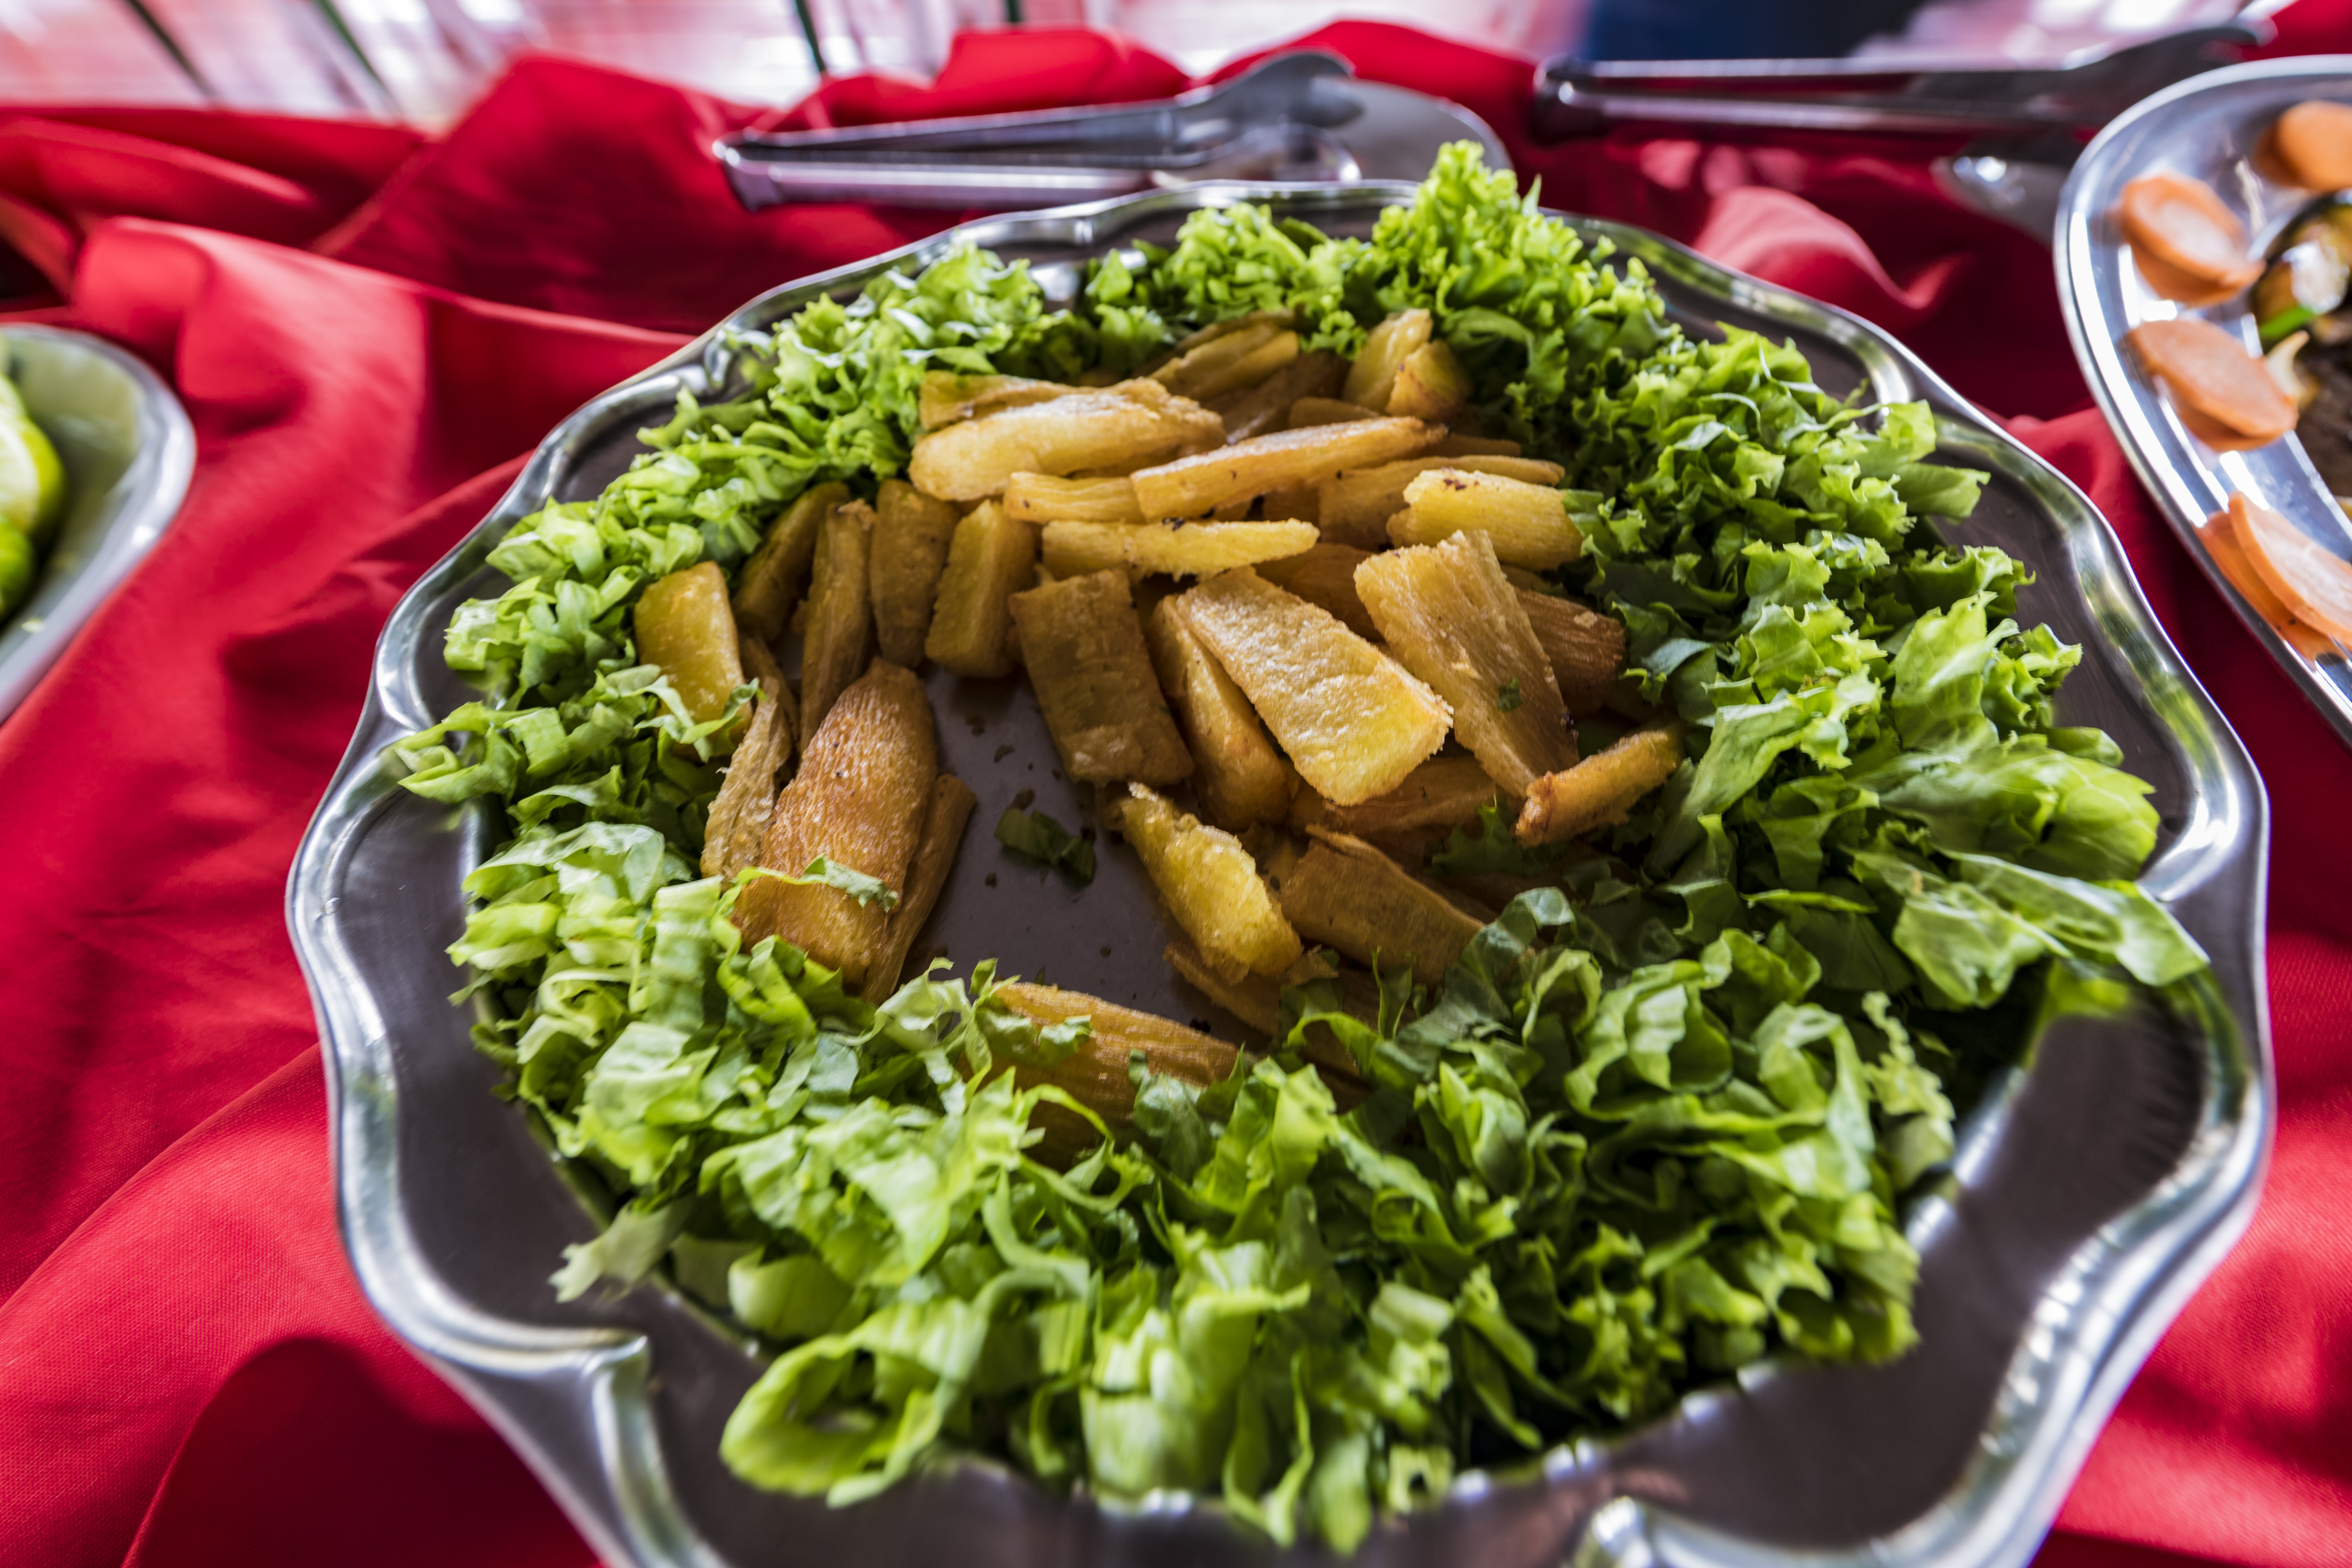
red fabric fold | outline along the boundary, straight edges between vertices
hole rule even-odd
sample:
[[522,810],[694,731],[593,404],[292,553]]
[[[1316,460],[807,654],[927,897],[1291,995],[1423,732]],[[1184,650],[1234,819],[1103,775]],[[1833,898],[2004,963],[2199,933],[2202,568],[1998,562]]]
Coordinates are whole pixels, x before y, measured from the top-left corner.
[[[373,638],[400,591],[484,514],[535,441],[573,406],[766,288],[936,232],[961,214],[845,206],[742,213],[708,153],[726,131],[1138,100],[1185,86],[1174,66],[1129,44],[1078,30],[967,35],[936,82],[839,79],[790,112],[761,111],[570,61],[524,60],[448,136],[182,110],[0,112],[0,292],[71,295],[57,318],[125,342],[173,379],[199,431],[199,471],[179,523],[0,734],[0,861],[11,868],[0,936],[13,966],[0,1128],[0,1563],[578,1564],[589,1554],[502,1443],[368,1314],[336,1243],[313,1019],[280,922],[285,867],[359,711]],[[2155,609],[2262,763],[2274,807],[2269,971],[2282,1101],[2279,1154],[2254,1229],[2160,1346],[2095,1451],[2042,1560],[2055,1568],[2299,1567],[2344,1560],[2352,1533],[2352,1235],[2336,1219],[2352,1202],[2352,929],[2336,889],[2352,871],[2352,761],[2210,589],[2138,489],[2074,369],[2042,249],[1939,195],[1922,143],[1841,139],[1709,140],[1643,127],[1547,147],[1528,136],[1529,62],[1381,25],[1344,23],[1300,40],[1343,54],[1363,76],[1445,94],[1486,117],[1550,203],[1643,225],[1884,324],[2084,487],[2116,525]],[[2282,46],[2306,51],[2352,41],[2352,0],[2305,0],[2282,18]]]

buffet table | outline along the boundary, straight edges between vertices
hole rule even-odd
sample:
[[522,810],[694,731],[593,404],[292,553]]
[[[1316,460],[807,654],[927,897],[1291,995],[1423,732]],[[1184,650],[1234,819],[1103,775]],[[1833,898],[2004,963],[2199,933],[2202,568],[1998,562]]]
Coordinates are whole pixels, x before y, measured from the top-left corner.
[[[11,317],[88,328],[134,350],[173,383],[196,426],[199,466],[183,517],[0,734],[0,950],[9,953],[0,1163],[1,1562],[49,1564],[560,1564],[593,1556],[501,1439],[378,1322],[353,1282],[336,1233],[316,1026],[283,923],[289,858],[352,731],[378,628],[404,588],[485,514],[540,436],[574,407],[767,287],[902,244],[966,215],[847,207],[741,211],[707,151],[719,133],[1144,99],[1188,85],[1165,60],[1084,31],[968,35],[931,88],[847,79],[780,114],[554,59],[524,60],[448,135],[188,110],[0,111],[0,231],[16,252]],[[2340,1562],[2352,1537],[2352,1308],[2332,1294],[2352,1255],[2352,927],[2333,879],[2352,873],[2352,759],[2207,585],[2143,495],[2076,373],[2042,245],[1942,196],[1927,166],[1947,145],[1794,135],[1734,143],[1631,132],[1546,147],[1525,133],[1528,63],[1360,23],[1314,36],[1367,77],[1447,96],[1485,116],[1549,204],[1646,225],[1729,265],[1848,308],[1890,330],[2090,493],[2122,537],[2154,609],[2263,767],[2273,809],[2269,991],[2283,1120],[2263,1205],[2252,1231],[2163,1342],[2103,1436],[2040,1561],[2120,1568],[2209,1561],[2269,1568]],[[2282,16],[2276,51],[2352,50],[2352,5],[2307,0]]]

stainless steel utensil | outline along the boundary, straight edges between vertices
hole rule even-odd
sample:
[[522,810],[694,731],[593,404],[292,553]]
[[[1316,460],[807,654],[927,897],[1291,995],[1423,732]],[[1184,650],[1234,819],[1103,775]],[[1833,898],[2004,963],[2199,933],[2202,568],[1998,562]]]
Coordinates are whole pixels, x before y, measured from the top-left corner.
[[[2154,788],[2164,839],[2145,882],[2213,954],[2211,976],[2126,1020],[2062,1024],[2031,1068],[1990,1090],[1964,1131],[1955,1185],[1906,1216],[1923,1259],[1917,1352],[1878,1368],[1769,1365],[1691,1396],[1670,1415],[1615,1440],[1569,1445],[1506,1471],[1465,1474],[1440,1508],[1375,1530],[1357,1568],[1700,1565],[1759,1568],[2021,1568],[2110,1409],[2162,1331],[2251,1217],[2273,1124],[2262,966],[2266,803],[2250,760],[2150,616],[2114,536],[2079,492],[1874,327],[1626,226],[1568,216],[1580,233],[1646,265],[1679,321],[1702,332],[1719,321],[1796,341],[1831,392],[1933,405],[1945,458],[1990,471],[1984,500],[1950,541],[2000,544],[2036,567],[2019,610],[2084,649],[2060,704],[2064,722],[2103,725]],[[769,329],[811,301],[973,243],[1024,261],[1055,298],[1074,294],[1088,259],[1146,241],[1164,246],[1195,210],[1249,198],[1336,234],[1363,236],[1411,185],[1204,186],[965,225],[894,253],[780,289],[563,422],[479,528],[404,597],[379,643],[370,702],[290,873],[288,916],[327,1043],[340,1212],[356,1274],[379,1311],[488,1415],[539,1473],[609,1563],[716,1568],[843,1563],[1017,1568],[1328,1563],[1320,1551],[1283,1552],[1181,1498],[1134,1510],[1058,1497],[989,1461],[962,1460],[849,1510],[754,1491],[719,1464],[719,1430],[761,1363],[725,1327],[659,1280],[615,1297],[557,1302],[547,1275],[599,1225],[471,1045],[443,947],[463,929],[463,878],[502,832],[489,811],[452,814],[396,787],[381,750],[474,695],[443,664],[442,630],[457,604],[503,584],[484,557],[509,527],[549,500],[593,498],[686,389],[708,401],[728,394],[731,334]],[[981,835],[966,845],[922,944],[1183,1019],[1219,1016],[1159,958],[1168,936],[1133,857],[1106,853],[1089,889],[1013,865]],[[1080,812],[1026,686],[932,674],[943,766],[973,785],[984,824],[1024,791],[1066,822]]]
[[2142,321],[2202,314],[2258,349],[2259,338],[2245,297],[2198,312],[2158,298],[2143,281],[2108,216],[2129,181],[2161,167],[2202,179],[2242,218],[2258,252],[2310,201],[2309,194],[2273,184],[2253,168],[2250,154],[2277,113],[2307,98],[2352,101],[2352,56],[2259,61],[2200,76],[2148,99],[2109,125],[2084,153],[2063,190],[2055,262],[2061,301],[2078,363],[2131,462],[2177,534],[2220,593],[2347,744],[2352,746],[2352,667],[2346,650],[2315,660],[2284,639],[2227,580],[2202,542],[2202,526],[2238,490],[2278,512],[2340,554],[2352,554],[2352,528],[2295,435],[2248,452],[2218,454],[2187,431],[2168,402],[2126,357],[2121,337]]
[[171,390],[134,355],[89,332],[13,323],[0,332],[27,410],[57,446],[69,479],[68,510],[33,597],[19,615],[0,627],[0,720],[21,703],[85,623],[159,540],[178,511],[193,471],[195,438],[186,416]]
[[2096,127],[2149,93],[2235,58],[2231,47],[2263,40],[2263,25],[2242,20],[2176,33],[2059,68],[2040,69],[1894,67],[1883,58],[1675,61],[1587,61],[1568,58],[1549,63],[1529,112],[1536,134],[1546,141],[1593,133],[1618,121],[1649,121],[1694,125],[1929,135]]
[[724,138],[715,150],[740,200],[752,210],[782,203],[866,201],[957,209],[1037,205],[1118,196],[1208,180],[1238,179],[1293,183],[1421,178],[1445,142],[1467,138],[1484,145],[1488,167],[1509,167],[1508,154],[1489,127],[1467,111],[1425,95],[1354,79],[1345,62],[1331,55],[1306,50],[1277,57],[1230,81],[1155,102],[1098,109],[996,115],[791,133],[740,133]]

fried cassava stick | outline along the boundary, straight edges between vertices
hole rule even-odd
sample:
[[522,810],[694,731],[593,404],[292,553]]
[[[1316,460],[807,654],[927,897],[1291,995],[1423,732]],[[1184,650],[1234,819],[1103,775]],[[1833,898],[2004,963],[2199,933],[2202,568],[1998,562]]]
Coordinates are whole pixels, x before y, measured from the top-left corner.
[[1624,818],[1635,802],[1670,779],[1683,761],[1682,725],[1677,721],[1639,730],[1565,771],[1537,779],[1529,788],[1514,832],[1520,844],[1533,846],[1572,838]]
[[1625,667],[1626,632],[1622,622],[1574,602],[1521,589],[1518,600],[1550,664],[1567,711],[1576,718],[1600,712]]
[[1499,801],[1501,791],[1475,756],[1447,755],[1421,763],[1395,790],[1357,805],[1339,807],[1310,793],[1300,795],[1288,817],[1293,827],[1318,826],[1365,838],[1417,834],[1441,836],[1450,829],[1475,821],[1481,807]]
[[779,773],[790,763],[794,742],[793,703],[782,674],[764,643],[747,638],[741,646],[748,674],[761,690],[746,731],[736,746],[708,817],[700,868],[704,876],[733,877],[756,860],[773,811]]
[[1246,973],[1272,975],[1282,973],[1303,954],[1303,946],[1260,876],[1254,858],[1234,835],[1202,823],[1146,787],[1133,784],[1114,819],[1122,836],[1134,847],[1168,910],[1219,973],[1234,981]]
[[1402,869],[1373,846],[1348,836],[1310,829],[1318,839],[1283,881],[1282,910],[1303,938],[1329,946],[1369,966],[1409,963],[1419,983],[1434,986],[1483,925],[1437,891]]
[[915,441],[908,475],[924,492],[950,500],[971,500],[1000,494],[1017,471],[1057,475],[1173,453],[1188,447],[1223,443],[1223,426],[1214,414],[1147,379],[1016,406],[929,432]]
[[1172,525],[1065,522],[1046,523],[1042,539],[1045,570],[1061,577],[1113,568],[1151,574],[1205,576],[1227,570],[1296,555],[1312,547],[1318,539],[1315,525],[1299,521],[1235,522]]
[[813,736],[837,695],[866,667],[873,623],[869,584],[874,510],[861,500],[837,507],[824,521],[819,534],[806,620],[801,671],[801,734]]
[[1171,784],[1190,775],[1194,764],[1160,689],[1125,574],[1107,570],[1013,594],[1008,604],[1020,636],[1023,661],[1067,774],[1075,782]]
[[[882,882],[895,895],[904,895],[908,869],[923,830],[937,774],[937,742],[932,715],[920,680],[907,669],[877,658],[865,675],[842,693],[807,743],[800,770],[779,795],[758,863],[787,876],[801,877],[819,858]],[[745,888],[734,917],[748,944],[773,933],[841,972],[845,986],[857,987],[880,954],[889,913],[879,902],[863,903],[839,887],[759,879]]]
[[1290,807],[1289,780],[1281,758],[1244,694],[1186,626],[1171,601],[1162,600],[1145,619],[1145,636],[1160,687],[1178,718],[1196,767],[1192,786],[1211,821],[1235,832],[1257,823],[1280,821]]
[[903,896],[886,921],[878,952],[861,989],[861,999],[877,1005],[897,990],[911,949],[943,890],[976,801],[973,792],[957,777],[942,774],[934,783],[921,832],[908,867]]
[[883,657],[911,668],[921,663],[940,581],[959,517],[953,506],[923,494],[903,480],[891,479],[880,486],[872,541],[869,587],[877,638]]
[[1491,473],[1535,484],[1557,486],[1565,471],[1557,464],[1512,457],[1448,457],[1430,456],[1343,472],[1319,483],[1317,520],[1327,541],[1375,551],[1388,545],[1387,521],[1406,506],[1406,488],[1423,473],[1449,468],[1464,471]]
[[782,633],[793,608],[801,596],[824,519],[851,498],[846,485],[830,481],[807,489],[772,524],[766,539],[738,572],[732,600],[735,616],[746,635],[772,645]]
[[1032,582],[1036,558],[1036,531],[1031,524],[1011,518],[994,502],[984,502],[958,521],[924,647],[929,658],[956,674],[982,678],[1008,675],[1015,665],[1008,597]]
[[1444,742],[1452,718],[1444,701],[1403,668],[1326,612],[1271,584],[1246,568],[1209,579],[1174,601],[1186,624],[1245,695],[1307,783],[1335,803],[1354,804],[1391,790]]
[[716,564],[707,561],[663,577],[646,589],[635,609],[634,628],[639,660],[659,666],[696,722],[706,722],[723,714],[731,693],[744,682],[737,627],[723,574]]
[[[992,994],[1009,1008],[1044,1027],[1085,1016],[1092,1029],[1069,1055],[1048,1066],[1015,1065],[1015,1081],[1024,1089],[1048,1083],[1066,1091],[1122,1135],[1131,1127],[1135,1089],[1129,1071],[1129,1054],[1141,1052],[1151,1071],[1202,1088],[1230,1074],[1239,1052],[1233,1046],[1158,1016],[1120,1006],[1090,995],[1042,984],[1013,981],[999,986]],[[1032,1113],[1031,1125],[1045,1131],[1034,1152],[1050,1163],[1067,1163],[1096,1145],[1099,1138],[1081,1119],[1048,1102]]]
[[1201,518],[1221,507],[1286,488],[1315,484],[1342,469],[1372,466],[1419,454],[1444,434],[1443,428],[1416,420],[1382,418],[1273,433],[1139,470],[1132,477],[1140,510],[1148,521]]
[[1414,479],[1405,489],[1406,508],[1390,518],[1386,529],[1391,541],[1398,545],[1433,544],[1461,531],[1473,530],[1488,534],[1501,561],[1537,571],[1549,571],[1580,557],[1583,534],[1567,512],[1567,494],[1546,484],[1530,484],[1497,474],[1481,473],[1456,467],[1432,470]]

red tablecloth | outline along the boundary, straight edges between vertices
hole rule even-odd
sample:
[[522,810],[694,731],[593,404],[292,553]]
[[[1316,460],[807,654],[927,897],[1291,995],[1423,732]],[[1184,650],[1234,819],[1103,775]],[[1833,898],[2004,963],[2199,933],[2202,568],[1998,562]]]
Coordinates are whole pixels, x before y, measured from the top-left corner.
[[[394,130],[176,111],[0,112],[0,269],[16,308],[131,344],[174,382],[199,431],[199,468],[181,521],[0,736],[0,1562],[32,1564],[573,1564],[589,1552],[502,1443],[382,1328],[355,1289],[335,1235],[315,1027],[279,912],[290,852],[352,731],[377,628],[402,589],[478,519],[533,442],[570,408],[767,286],[928,233],[941,215],[841,208],[741,214],[705,153],[721,130],[1112,100],[1172,91],[1182,76],[1158,58],[1085,32],[968,36],[935,87],[844,81],[782,117],[569,63],[527,61],[439,143]],[[1523,138],[1527,64],[1369,24],[1319,35],[1370,77],[1444,92],[1485,114],[1552,202],[1654,226],[1733,265],[1848,306],[1894,330],[2087,489],[2121,532],[2158,614],[2255,752],[2274,805],[2269,973],[2283,1110],[2278,1154],[2253,1231],[2167,1337],[2096,1449],[2042,1562],[2119,1568],[2206,1560],[2279,1568],[2352,1559],[2352,929],[2340,890],[2352,879],[2352,761],[2204,584],[2134,483],[2072,365],[2043,250],[1937,195],[1920,145],[1816,139],[1744,146],[1627,134],[1552,149]],[[2352,3],[2308,0],[2284,16],[2281,49],[2352,47]]]

